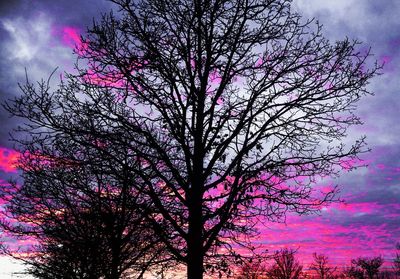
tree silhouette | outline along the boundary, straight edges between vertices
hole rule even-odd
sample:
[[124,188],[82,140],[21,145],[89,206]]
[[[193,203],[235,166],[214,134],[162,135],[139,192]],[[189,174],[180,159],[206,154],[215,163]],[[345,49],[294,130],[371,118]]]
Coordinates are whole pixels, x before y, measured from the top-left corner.
[[[112,153],[114,160],[117,156],[121,161],[107,160],[104,154],[100,155],[93,146],[98,146],[100,142],[96,142],[90,137],[81,137],[79,141],[75,141],[77,135],[63,134],[19,141],[22,153],[18,167],[23,170],[23,184],[11,183],[2,187],[1,197],[7,201],[2,223],[3,229],[15,236],[34,240],[38,244],[33,247],[27,247],[28,256],[14,255],[30,265],[28,272],[38,278],[68,278],[91,279],[142,278],[143,273],[156,263],[161,264],[164,249],[147,225],[141,212],[147,210],[149,204],[141,199],[140,194],[131,186],[136,182],[134,173],[130,172],[126,166],[132,167],[135,163],[126,158],[127,151],[110,146],[102,146],[102,151]],[[28,85],[22,89],[28,93],[32,88]]]
[[295,256],[296,250],[288,249],[286,248],[276,252],[273,258],[275,262],[268,272],[270,278],[277,279],[299,279],[302,272],[303,266],[296,260]]
[[261,262],[266,259],[264,258],[266,257],[256,258],[258,257],[255,258],[250,260],[244,263],[241,268],[238,275],[234,278],[239,279],[259,279],[268,278],[268,270],[264,264]]
[[[88,138],[103,144],[93,146],[100,160],[108,165],[121,160],[103,148],[104,144],[125,150],[129,163],[126,167],[138,178],[132,187],[149,206],[144,216],[147,222],[175,260],[186,265],[189,279],[202,279],[204,271],[220,267],[227,270],[229,261],[240,260],[239,246],[253,248],[250,241],[257,231],[255,225],[260,221],[282,221],[288,211],[304,214],[318,211],[322,205],[335,200],[336,187],[325,191],[313,190],[312,185],[321,178],[338,174],[341,169],[352,169],[359,153],[365,151],[364,138],[346,145],[344,140],[348,126],[361,123],[358,117],[353,114],[356,102],[364,95],[369,94],[366,86],[379,67],[365,63],[370,52],[357,49],[359,43],[346,40],[331,43],[322,36],[320,25],[304,20],[290,9],[291,0],[238,0],[232,1],[172,0],[115,0],[119,15],[107,14],[90,29],[77,50],[80,60],[88,67],[79,67],[80,75],[69,75],[54,92],[43,84],[38,88],[30,87],[11,110],[13,114],[28,119],[31,124],[25,130],[33,134],[32,142],[39,138],[54,138],[66,134],[76,143]],[[115,169],[121,177],[125,174],[119,169]]]
[[397,243],[396,246],[397,252],[395,257],[393,261],[393,268],[396,274],[400,276],[400,243]]
[[364,273],[364,271],[360,268],[356,266],[352,265],[344,271],[345,278],[362,279],[364,279],[365,278]]
[[379,271],[379,269],[383,263],[383,259],[380,255],[379,257],[370,258],[364,257],[357,258],[352,260],[352,264],[356,267],[358,267],[362,269],[365,276],[364,278],[372,279],[378,275]]
[[313,253],[314,261],[309,268],[316,271],[320,279],[330,279],[335,278],[334,274],[337,268],[329,265],[328,258],[327,256],[321,254]]

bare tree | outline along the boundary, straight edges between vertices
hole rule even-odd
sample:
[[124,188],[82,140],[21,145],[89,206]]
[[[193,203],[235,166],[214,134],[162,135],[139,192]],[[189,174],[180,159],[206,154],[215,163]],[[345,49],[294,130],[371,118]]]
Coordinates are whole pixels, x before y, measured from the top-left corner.
[[329,265],[328,257],[324,255],[315,253],[313,254],[314,260],[315,261],[311,264],[310,269],[316,271],[320,279],[330,279],[335,278],[334,275],[337,269],[337,267],[333,267]]
[[396,274],[396,276],[400,276],[400,243],[397,243],[396,246],[397,252],[395,257],[393,261],[393,268]]
[[251,261],[248,261],[243,264],[240,270],[239,275],[234,278],[238,279],[261,279],[268,278],[268,270],[264,264],[263,264],[261,259],[257,260],[252,259]]
[[365,278],[364,273],[364,271],[360,268],[356,266],[352,265],[344,271],[344,278],[360,279],[364,279]]
[[[144,272],[154,265],[163,261],[163,249],[146,223],[142,212],[148,210],[149,203],[142,200],[141,196],[131,185],[136,183],[135,174],[128,170],[136,164],[128,160],[126,150],[117,149],[104,143],[97,142],[91,137],[81,137],[79,141],[74,141],[79,135],[58,134],[57,136],[39,137],[32,136],[36,140],[19,141],[22,154],[18,165],[22,172],[23,185],[13,183],[2,186],[1,197],[8,201],[2,223],[3,229],[13,236],[31,239],[38,243],[33,247],[26,247],[25,256],[14,255],[29,265],[28,273],[38,278],[110,279],[125,278],[142,278]],[[104,154],[100,155],[93,146],[102,145],[102,150],[113,154],[119,161],[108,160]],[[16,251],[8,250],[11,254]],[[28,86],[22,90],[29,90]]]
[[395,273],[391,270],[382,270],[384,271],[380,271],[377,277],[377,278],[382,279],[392,279],[397,278]]
[[368,258],[366,257],[362,257],[355,259],[351,260],[353,265],[362,269],[366,278],[371,279],[372,279],[378,275],[379,271],[379,269],[383,263],[383,259],[380,255],[379,257]]
[[276,252],[273,258],[275,262],[268,272],[270,278],[277,279],[299,279],[302,272],[303,266],[296,260],[295,256],[296,250],[288,249],[286,248]]
[[[338,174],[341,169],[351,169],[358,154],[366,150],[363,138],[346,145],[344,140],[348,126],[362,123],[353,113],[359,99],[370,92],[365,87],[378,69],[376,65],[369,68],[366,62],[370,52],[357,51],[358,43],[347,40],[332,43],[322,37],[320,25],[304,20],[290,8],[290,0],[237,0],[233,1],[175,0],[114,0],[120,15],[109,14],[93,26],[77,52],[87,67],[80,67],[80,76],[69,76],[54,93],[47,86],[26,88],[12,113],[32,121],[27,131],[38,137],[56,137],[60,134],[67,134],[76,142],[88,137],[129,151],[131,161],[135,158],[142,165],[128,168],[139,180],[133,187],[152,206],[144,217],[175,260],[186,265],[189,279],[202,279],[206,267],[230,267],[226,262],[240,260],[236,246],[251,246],[249,242],[256,233],[257,221],[282,221],[288,211],[306,215],[320,210],[321,206],[335,200],[336,188],[323,192],[313,190],[312,185],[318,179]],[[119,161],[100,146],[96,146],[100,158],[111,158],[110,163]]]

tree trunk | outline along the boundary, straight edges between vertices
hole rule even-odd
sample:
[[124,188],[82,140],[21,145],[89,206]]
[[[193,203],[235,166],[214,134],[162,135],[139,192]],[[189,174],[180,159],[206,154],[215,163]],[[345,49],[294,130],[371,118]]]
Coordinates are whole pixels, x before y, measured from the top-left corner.
[[189,222],[188,247],[187,272],[187,279],[202,279],[204,270],[203,269],[203,262],[204,256],[202,236],[201,206],[199,211],[197,207],[190,213]]
[[192,184],[192,187],[189,202],[189,226],[187,244],[187,279],[202,279],[204,270],[203,267],[204,254],[203,245],[203,237],[202,233],[203,229],[202,208],[202,196],[201,191],[202,187],[202,183],[201,178]]

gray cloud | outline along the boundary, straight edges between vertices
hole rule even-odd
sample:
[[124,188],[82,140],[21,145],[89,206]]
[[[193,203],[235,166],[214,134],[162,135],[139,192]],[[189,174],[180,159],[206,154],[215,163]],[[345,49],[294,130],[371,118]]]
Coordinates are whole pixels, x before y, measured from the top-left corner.
[[[81,1],[77,0],[67,1],[57,1],[45,0],[39,1],[22,0],[2,1],[0,7],[0,103],[21,93],[17,84],[25,82],[25,69],[27,69],[30,80],[34,81],[48,78],[50,74],[55,68],[59,66],[59,73],[72,70],[74,61],[71,48],[62,45],[59,37],[55,36],[55,28],[65,26],[76,27],[85,32],[86,27],[91,25],[94,17],[99,17],[102,13],[109,12],[111,8],[111,3],[107,1]],[[10,119],[6,111],[0,106],[0,114],[2,125],[0,132],[0,146],[12,147],[8,134],[17,124],[21,120],[15,119]]]

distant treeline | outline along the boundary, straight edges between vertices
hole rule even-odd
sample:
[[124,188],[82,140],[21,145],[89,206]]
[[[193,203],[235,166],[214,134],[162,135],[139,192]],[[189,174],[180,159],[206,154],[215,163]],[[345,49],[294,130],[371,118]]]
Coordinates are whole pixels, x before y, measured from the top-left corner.
[[285,248],[275,252],[272,256],[259,257],[250,259],[241,266],[235,279],[303,279],[307,278],[330,279],[348,278],[357,279],[389,279],[400,278],[400,244],[396,245],[397,252],[394,258],[387,266],[383,267],[384,259],[382,256],[368,257],[359,257],[350,261],[349,265],[340,267],[330,263],[329,259],[326,255],[313,253],[313,262],[307,266],[302,265],[296,257],[297,250]]

